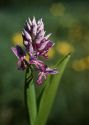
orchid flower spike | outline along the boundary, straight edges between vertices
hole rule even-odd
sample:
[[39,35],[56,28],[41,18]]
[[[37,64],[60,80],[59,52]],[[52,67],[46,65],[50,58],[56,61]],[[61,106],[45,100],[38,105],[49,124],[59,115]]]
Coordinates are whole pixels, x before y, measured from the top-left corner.
[[[47,55],[48,50],[54,45],[52,41],[47,38],[49,38],[51,34],[49,34],[45,36],[44,24],[43,23],[42,19],[38,20],[38,21],[37,23],[34,16],[32,22],[30,19],[27,21],[26,22],[25,26],[22,33],[23,39],[23,43],[28,51],[31,57],[34,57],[35,55],[38,56],[44,56],[45,58],[49,57]],[[30,22],[28,21],[30,20]]]
[[[56,69],[55,68],[53,69],[49,68],[44,62],[38,59],[41,55],[42,56],[47,59],[48,57],[47,53],[49,50],[54,44],[50,39],[49,41],[49,38],[51,34],[49,34],[45,36],[44,24],[42,20],[43,19],[41,19],[37,21],[36,20],[34,16],[32,22],[29,17],[28,20],[27,20],[24,28],[22,32],[23,42],[24,48],[25,46],[25,51],[18,45],[15,47],[13,47],[11,48],[13,52],[16,56],[18,59],[18,69],[24,70],[25,69],[31,65],[35,65],[36,69],[39,71],[38,76],[37,84],[42,84],[44,79],[46,79],[48,74],[54,74],[58,73]],[[26,55],[30,56],[29,57],[29,60],[26,60]]]

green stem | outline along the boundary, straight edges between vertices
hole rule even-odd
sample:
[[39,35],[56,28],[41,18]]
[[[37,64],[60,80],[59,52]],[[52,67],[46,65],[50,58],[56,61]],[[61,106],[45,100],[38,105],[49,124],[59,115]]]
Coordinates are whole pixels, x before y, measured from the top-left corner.
[[33,80],[33,76],[32,69],[31,66],[29,71],[29,68],[26,69],[25,80],[24,94],[25,98],[25,103],[27,112],[27,116],[29,121],[30,124],[31,122],[31,125],[35,125],[34,124],[36,118],[37,112],[36,97],[35,92],[35,88]]

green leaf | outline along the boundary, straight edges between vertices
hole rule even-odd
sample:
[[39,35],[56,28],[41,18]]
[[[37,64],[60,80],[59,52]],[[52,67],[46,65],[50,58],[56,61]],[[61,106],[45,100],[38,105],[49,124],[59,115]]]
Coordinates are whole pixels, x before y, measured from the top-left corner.
[[33,78],[32,69],[30,68],[31,69],[27,68],[25,76],[25,102],[27,110],[29,122],[32,124],[30,125],[34,125],[35,120],[37,115],[37,108],[36,101],[35,88]]
[[45,89],[48,85],[50,80],[50,76],[48,76],[48,77],[44,83],[38,87],[38,86],[37,84],[37,88],[36,88],[38,92],[37,95],[37,99],[41,97]]
[[67,63],[70,57],[70,54],[68,54],[68,55],[64,57],[61,61],[60,61],[54,66],[58,69],[56,70],[59,70],[59,73],[55,75],[51,75],[50,79],[50,83],[47,85],[46,83],[46,86],[42,96],[41,99],[39,107],[39,109],[35,124],[36,125],[45,125],[46,122],[49,115],[50,111],[52,107],[53,102],[55,98],[58,87],[62,76],[65,69]]

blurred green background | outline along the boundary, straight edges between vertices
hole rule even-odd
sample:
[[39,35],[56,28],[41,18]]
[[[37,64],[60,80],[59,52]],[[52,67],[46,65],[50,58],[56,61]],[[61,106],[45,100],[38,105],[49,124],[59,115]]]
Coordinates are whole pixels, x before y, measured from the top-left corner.
[[69,1],[63,0],[35,0],[0,0],[0,57],[0,113],[0,125],[27,125],[26,113],[25,110],[23,94],[24,82],[24,72],[17,70],[17,60],[11,51],[11,46],[15,46],[18,42],[22,46],[22,41],[21,32],[26,19],[30,16],[31,20],[34,15],[36,19],[43,18],[45,25],[46,33],[52,33],[51,39],[55,44],[54,48],[50,50],[49,55],[49,59],[47,62],[48,65],[54,64],[57,60],[65,55],[69,52],[72,52],[72,56],[70,61],[62,78],[60,86],[58,90],[56,98],[47,124],[50,125],[89,125],[89,4],[88,0],[67,0]]

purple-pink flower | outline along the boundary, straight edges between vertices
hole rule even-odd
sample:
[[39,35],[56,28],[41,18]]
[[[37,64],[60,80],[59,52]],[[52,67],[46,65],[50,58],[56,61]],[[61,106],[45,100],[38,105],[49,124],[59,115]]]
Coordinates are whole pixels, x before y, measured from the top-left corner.
[[58,73],[56,69],[52,69],[48,67],[46,67],[43,71],[41,70],[38,75],[38,78],[37,83],[40,84],[42,83],[44,79],[46,79],[48,74],[57,74]]
[[[18,68],[23,70],[27,68],[28,67],[30,66],[28,65],[35,65],[38,71],[39,71],[37,83],[40,84],[42,84],[43,80],[46,79],[48,74],[56,74],[57,72],[57,70],[56,69],[52,69],[48,67],[47,66],[44,62],[38,59],[41,55],[42,56],[46,58],[48,58],[47,53],[49,50],[54,44],[50,39],[49,41],[49,38],[51,34],[49,34],[45,36],[44,24],[43,23],[42,19],[38,20],[38,21],[37,23],[34,16],[32,22],[29,18],[26,22],[25,26],[22,32],[23,39],[23,43],[25,47],[25,52],[18,44],[16,47],[12,47],[12,50],[18,59]],[[26,59],[26,54],[30,55],[29,56],[29,60]]]
[[47,53],[50,48],[54,45],[48,38],[49,38],[51,34],[49,34],[46,36],[45,37],[44,25],[42,19],[40,19],[37,23],[34,17],[32,21],[29,19],[26,22],[24,29],[22,33],[23,38],[23,42],[25,46],[31,57],[38,56],[43,56],[47,58]]
[[23,70],[27,68],[25,67],[27,67],[25,58],[26,54],[21,47],[17,45],[18,46],[14,47],[11,48],[13,52],[16,56],[18,59],[18,69],[22,69]]

